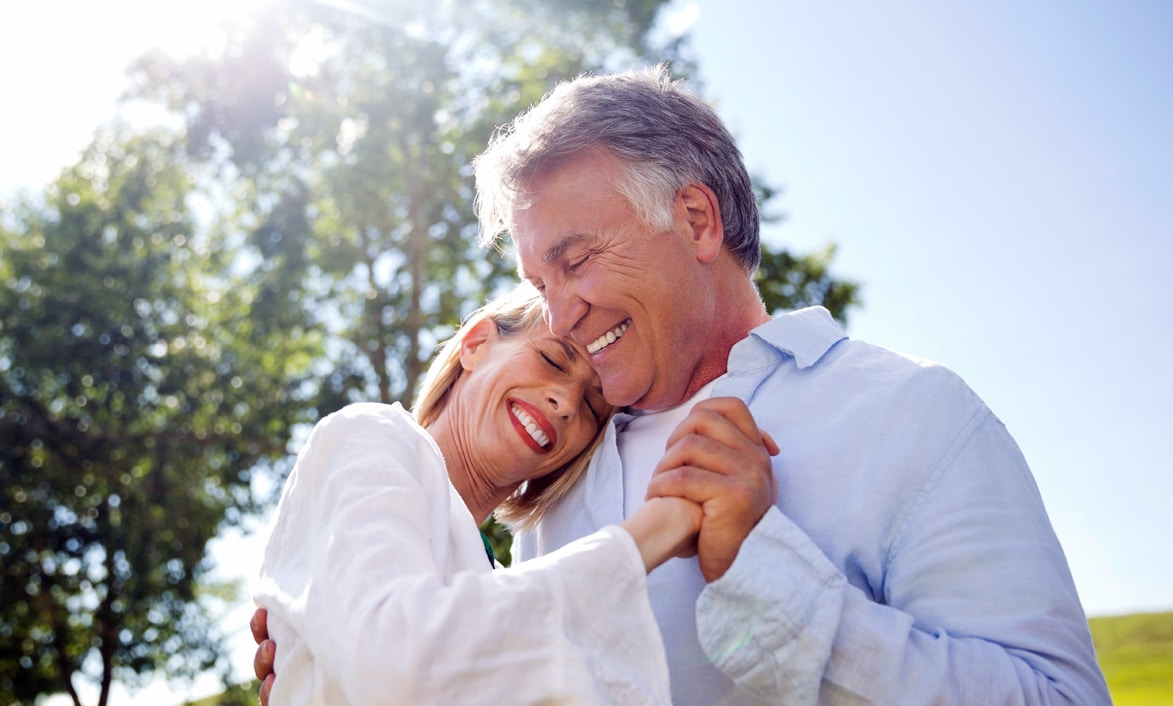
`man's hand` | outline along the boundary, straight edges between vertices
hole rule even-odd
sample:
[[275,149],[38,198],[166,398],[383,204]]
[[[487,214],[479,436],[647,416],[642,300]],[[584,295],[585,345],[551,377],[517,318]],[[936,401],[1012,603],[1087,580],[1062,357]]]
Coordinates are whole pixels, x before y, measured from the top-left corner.
[[776,499],[776,483],[769,458],[780,451],[772,438],[758,427],[747,407],[739,398],[710,398],[698,403],[670,436],[664,457],[656,467],[646,497],[677,496],[693,500],[703,507],[703,515],[697,546],[700,569],[706,581],[711,582],[723,576],[736,557],[742,542]]
[[274,666],[276,643],[269,637],[267,629],[267,610],[259,607],[254,613],[250,621],[250,628],[253,636],[258,645],[254,658],[254,671],[257,678],[262,682],[259,691],[259,698],[261,706],[268,706],[269,697],[275,678]]

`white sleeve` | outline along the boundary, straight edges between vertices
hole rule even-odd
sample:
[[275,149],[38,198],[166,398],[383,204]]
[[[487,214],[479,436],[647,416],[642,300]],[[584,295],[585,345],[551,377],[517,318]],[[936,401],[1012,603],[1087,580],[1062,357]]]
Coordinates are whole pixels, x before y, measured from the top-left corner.
[[[267,590],[258,597],[289,625],[295,641],[303,643],[317,672],[351,704],[410,703],[668,703],[667,670],[662,644],[647,598],[643,565],[633,541],[623,529],[610,527],[546,557],[505,570],[491,571],[482,553],[483,565],[450,572],[437,565],[432,543],[447,543],[450,521],[447,476],[436,479],[435,453],[426,437],[414,438],[375,416],[354,416],[319,425],[289,481],[266,557]],[[320,684],[298,686],[330,692]],[[283,684],[279,661],[277,685]]]

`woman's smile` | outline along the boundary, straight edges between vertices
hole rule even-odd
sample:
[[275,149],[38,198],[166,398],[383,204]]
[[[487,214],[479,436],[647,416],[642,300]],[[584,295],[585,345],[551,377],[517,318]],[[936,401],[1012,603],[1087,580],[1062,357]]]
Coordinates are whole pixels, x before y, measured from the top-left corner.
[[536,453],[543,454],[548,453],[552,448],[557,435],[552,425],[544,415],[531,405],[519,399],[511,398],[508,405],[511,422],[522,438]]

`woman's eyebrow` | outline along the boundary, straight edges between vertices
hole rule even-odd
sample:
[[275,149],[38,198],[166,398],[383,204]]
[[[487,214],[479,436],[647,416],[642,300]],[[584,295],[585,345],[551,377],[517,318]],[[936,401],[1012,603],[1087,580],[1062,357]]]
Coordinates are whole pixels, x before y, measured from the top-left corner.
[[580,356],[577,349],[571,344],[563,338],[557,338],[558,343],[560,344],[568,357],[572,362],[576,362],[579,360]]

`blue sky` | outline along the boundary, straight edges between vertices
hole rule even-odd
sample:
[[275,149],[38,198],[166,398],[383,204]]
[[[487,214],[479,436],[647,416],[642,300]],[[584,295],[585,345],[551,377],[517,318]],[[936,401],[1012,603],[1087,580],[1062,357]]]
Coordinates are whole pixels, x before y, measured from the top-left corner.
[[[1169,441],[1173,431],[1173,376],[1165,366],[1173,357],[1173,100],[1173,6],[1160,0],[1101,3],[987,2],[960,4],[917,1],[886,3],[719,0],[675,0],[674,20],[691,23],[705,92],[737,135],[751,170],[785,190],[777,206],[787,219],[765,230],[768,240],[805,252],[836,243],[835,275],[861,281],[864,306],[851,315],[851,336],[946,365],[964,377],[1006,423],[1030,462],[1089,615],[1173,609],[1173,523]],[[151,46],[190,47],[213,17],[256,0],[214,0],[190,5],[122,0],[7,4],[0,11],[0,64],[9,105],[0,121],[0,199],[20,188],[38,190],[75,158],[96,127],[113,116],[126,62]],[[219,542],[216,552],[228,574],[251,573],[260,565],[258,543],[233,539]],[[251,651],[243,627],[247,609],[228,618],[238,630],[240,672],[246,675]],[[150,690],[134,698],[116,693],[116,704],[177,701]]]
[[819,3],[698,0],[693,32],[706,93],[735,132],[751,169],[785,189],[778,207],[788,218],[767,230],[769,241],[804,251],[836,243],[835,274],[862,282],[864,305],[850,317],[851,336],[944,364],[962,375],[1011,429],[1031,464],[1087,609],[1093,615],[1173,608],[1173,525],[1169,441],[1173,432],[1173,314],[1173,46],[1173,5],[1159,2],[1051,3],[996,0],[980,3]]

